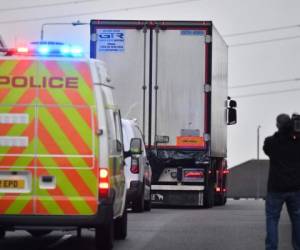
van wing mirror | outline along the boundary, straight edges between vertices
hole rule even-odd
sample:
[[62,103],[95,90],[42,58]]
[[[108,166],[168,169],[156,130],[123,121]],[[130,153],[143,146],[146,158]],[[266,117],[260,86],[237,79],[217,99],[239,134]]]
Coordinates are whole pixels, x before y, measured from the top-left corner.
[[142,140],[139,138],[132,138],[130,144],[130,151],[131,155],[137,155],[142,153]]

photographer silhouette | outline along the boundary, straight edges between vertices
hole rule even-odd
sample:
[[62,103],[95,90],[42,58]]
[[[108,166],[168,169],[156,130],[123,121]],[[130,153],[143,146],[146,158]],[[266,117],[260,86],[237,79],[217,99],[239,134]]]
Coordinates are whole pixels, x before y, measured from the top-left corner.
[[296,114],[293,114],[291,119],[288,114],[279,114],[276,119],[278,131],[273,135],[265,139],[263,150],[270,159],[270,166],[267,191],[266,204],[266,224],[267,228],[266,245],[266,250],[278,250],[278,225],[282,208],[284,203],[286,204],[292,226],[292,243],[294,250],[300,250],[300,135],[300,116]]

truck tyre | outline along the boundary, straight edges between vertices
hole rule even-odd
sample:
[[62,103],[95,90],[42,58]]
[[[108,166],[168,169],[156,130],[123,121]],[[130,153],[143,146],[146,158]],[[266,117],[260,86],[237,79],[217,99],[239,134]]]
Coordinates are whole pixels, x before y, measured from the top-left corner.
[[28,230],[28,231],[32,236],[37,238],[42,237],[52,232],[50,231],[52,230]]
[[207,190],[205,190],[204,195],[204,207],[207,208],[212,208],[214,204],[214,190],[213,185],[209,184]]
[[222,206],[226,204],[227,200],[227,195],[225,194],[221,194],[223,195],[217,195],[215,198],[215,205],[220,206]]
[[6,238],[5,237],[5,233],[6,233],[4,229],[0,229],[0,239]]
[[218,206],[222,206],[224,202],[224,194],[217,194],[215,197],[214,205]]
[[143,184],[143,188],[142,189],[141,194],[138,198],[138,199],[132,202],[132,208],[133,212],[138,212],[140,213],[144,211],[144,185],[146,184]]
[[124,240],[126,238],[127,234],[127,212],[126,205],[124,208],[123,215],[120,217],[116,219],[115,218],[114,225],[114,235],[115,239],[120,240]]
[[97,226],[95,229],[95,237],[96,245],[97,249],[106,250],[111,250],[113,247],[113,239],[114,235],[113,230],[114,232],[113,223],[113,219],[111,218],[107,223],[107,224]]
[[225,195],[223,200],[223,204],[221,205],[225,205],[227,202],[227,196]]

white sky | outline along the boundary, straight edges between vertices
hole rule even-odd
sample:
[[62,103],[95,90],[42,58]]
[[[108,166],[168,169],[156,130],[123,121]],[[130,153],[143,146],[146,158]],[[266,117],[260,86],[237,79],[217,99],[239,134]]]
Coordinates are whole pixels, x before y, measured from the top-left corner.
[[[44,0],[0,0],[0,34],[4,39],[9,47],[25,44],[30,41],[39,40],[42,24],[55,22],[70,23],[78,20],[88,23],[92,19],[106,19],[179,20],[212,20],[229,45],[229,85],[232,86],[300,78],[300,0],[164,0]],[[229,127],[228,146],[228,159],[230,167],[247,160],[256,157],[256,136],[257,126],[261,125],[261,140],[275,131],[275,116],[282,112],[290,113],[295,112],[300,112],[300,90],[260,96],[237,98],[238,104],[238,125]],[[82,45],[88,53],[89,43],[89,25],[73,27],[69,25],[57,25],[55,26],[45,26],[44,33],[45,40],[58,40]],[[236,96],[273,91],[299,88],[300,80],[295,81],[283,82],[246,88],[230,89],[230,95]],[[271,31],[231,37],[225,35],[264,29],[271,29],[285,26],[295,26],[288,29],[280,29]],[[269,40],[289,37],[297,37],[292,39],[235,47],[230,45],[255,41]],[[261,149],[260,151],[261,158],[266,158]]]

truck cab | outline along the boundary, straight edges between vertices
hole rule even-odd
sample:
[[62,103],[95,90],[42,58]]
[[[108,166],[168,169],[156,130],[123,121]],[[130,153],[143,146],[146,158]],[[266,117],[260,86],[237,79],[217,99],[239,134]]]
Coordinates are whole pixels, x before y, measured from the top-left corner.
[[78,47],[55,42],[35,42],[26,47],[9,50],[0,58],[0,221],[0,236],[5,237],[5,231],[23,229],[37,235],[59,229],[68,229],[95,228],[95,244],[102,249],[112,249],[114,237],[124,239],[127,233],[126,195],[123,147],[120,113],[113,99],[113,92],[104,63],[98,60],[84,58],[81,51]]

